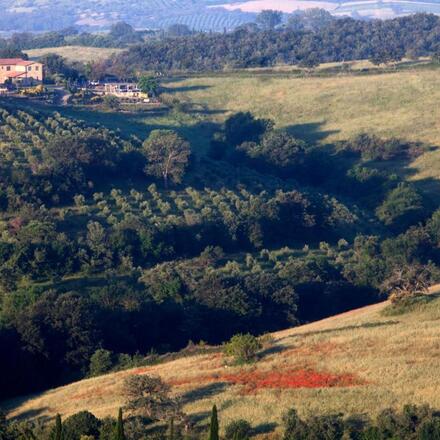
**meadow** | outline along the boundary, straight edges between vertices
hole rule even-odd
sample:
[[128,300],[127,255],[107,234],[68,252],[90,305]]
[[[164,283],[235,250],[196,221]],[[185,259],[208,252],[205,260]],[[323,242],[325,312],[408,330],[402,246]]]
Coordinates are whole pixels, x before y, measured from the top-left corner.
[[300,414],[306,416],[319,413],[369,414],[374,415],[387,407],[401,408],[405,403],[419,404],[428,402],[435,407],[440,407],[440,397],[437,392],[440,382],[437,372],[440,347],[438,340],[440,309],[440,298],[435,294],[411,311],[395,316],[383,312],[388,306],[387,302],[356,310],[318,322],[273,334],[273,344],[261,352],[259,362],[246,366],[232,366],[220,351],[209,354],[185,357],[158,365],[144,367],[85,380],[38,395],[7,402],[6,409],[10,410],[10,417],[34,417],[53,418],[57,412],[65,416],[86,408],[99,417],[116,414],[118,407],[124,404],[122,388],[123,381],[129,374],[147,374],[162,377],[182,399],[185,411],[202,424],[206,423],[211,405],[217,403],[223,423],[239,418],[246,418],[261,434],[279,426],[283,412],[292,407],[297,408]]
[[68,60],[74,62],[80,62],[85,63],[93,61],[105,59],[122,51],[122,49],[112,48],[99,48],[79,46],[63,46],[61,47],[57,47],[26,50],[25,52],[29,57],[31,59],[37,59],[48,54],[56,54],[64,57]]

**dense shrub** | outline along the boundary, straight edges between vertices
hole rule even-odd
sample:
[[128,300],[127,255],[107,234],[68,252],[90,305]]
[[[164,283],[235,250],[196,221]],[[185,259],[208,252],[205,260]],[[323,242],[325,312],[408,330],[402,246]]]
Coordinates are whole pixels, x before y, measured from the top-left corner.
[[258,351],[262,348],[261,344],[257,338],[248,333],[249,334],[238,334],[232,337],[230,341],[225,345],[225,351],[226,355],[231,356],[239,363],[245,363],[253,361],[256,359]]
[[99,434],[99,431],[101,422],[94,415],[87,411],[82,411],[67,418],[63,423],[63,435],[66,440],[80,440],[82,436],[91,436],[96,438]]

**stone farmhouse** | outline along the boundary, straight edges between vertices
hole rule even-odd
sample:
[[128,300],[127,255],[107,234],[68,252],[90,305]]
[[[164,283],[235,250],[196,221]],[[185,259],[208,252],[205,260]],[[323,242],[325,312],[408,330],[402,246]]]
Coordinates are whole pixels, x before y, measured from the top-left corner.
[[0,59],[0,84],[8,83],[12,83],[19,86],[30,86],[42,83],[44,79],[44,65],[41,63],[33,61],[29,61],[17,58],[10,59]]

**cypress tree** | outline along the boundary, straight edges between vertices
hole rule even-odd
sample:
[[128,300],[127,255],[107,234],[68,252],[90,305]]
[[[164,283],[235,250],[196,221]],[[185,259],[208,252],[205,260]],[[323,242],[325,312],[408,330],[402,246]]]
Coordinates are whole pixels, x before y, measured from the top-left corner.
[[169,424],[169,440],[174,440],[175,438],[174,420],[175,419],[171,418]]
[[55,425],[54,440],[63,440],[62,423],[60,414],[57,414],[56,417],[55,421]]
[[118,418],[116,427],[115,431],[114,440],[125,440],[125,436],[123,422],[122,408],[119,408]]
[[219,440],[219,427],[217,409],[216,405],[214,405],[212,409],[210,425],[210,430],[208,440]]

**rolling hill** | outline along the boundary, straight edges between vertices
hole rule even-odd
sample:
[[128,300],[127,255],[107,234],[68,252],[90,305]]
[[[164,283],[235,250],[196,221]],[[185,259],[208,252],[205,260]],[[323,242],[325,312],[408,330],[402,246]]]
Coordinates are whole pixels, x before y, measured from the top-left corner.
[[228,366],[220,350],[201,355],[187,356],[157,365],[119,372],[85,380],[39,394],[9,401],[5,406],[12,418],[52,418],[57,412],[65,416],[87,408],[98,417],[116,414],[118,407],[124,404],[122,385],[127,375],[138,374],[160,375],[182,399],[185,411],[201,423],[206,422],[210,407],[214,402],[218,405],[223,423],[238,418],[249,419],[260,432],[276,427],[285,411],[293,405],[302,414],[342,412],[346,414],[375,414],[387,407],[401,408],[405,403],[429,403],[434,407],[440,407],[438,366],[440,319],[440,298],[437,293],[440,289],[438,285],[432,289],[433,294],[427,297],[411,310],[401,314],[391,314],[386,302],[349,312],[321,321],[273,334],[273,343],[262,352],[258,362],[248,366]]
[[300,9],[323,8],[339,16],[347,16],[370,18],[387,18],[419,12],[440,13],[440,0],[421,1],[417,0],[402,1],[398,0],[377,1],[297,0],[131,0],[102,1],[84,0],[73,2],[67,0],[23,0],[12,1],[0,0],[1,15],[0,20],[0,32],[16,32],[31,31],[35,32],[59,30],[73,25],[84,30],[98,31],[108,29],[112,23],[123,20],[141,29],[162,29],[176,23],[187,24],[191,29],[207,31],[223,31],[254,20],[257,13],[265,9],[276,9],[289,14]]

